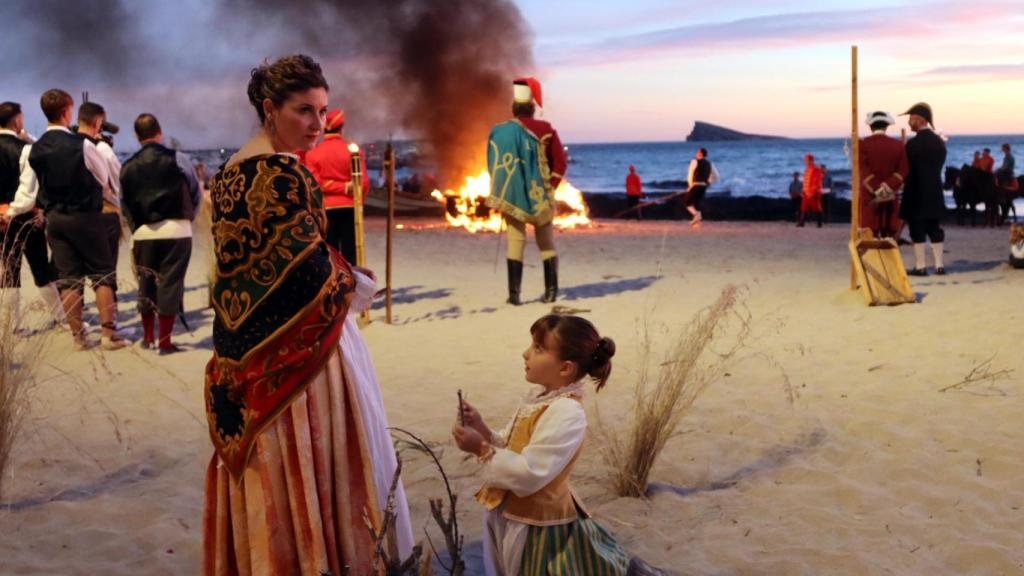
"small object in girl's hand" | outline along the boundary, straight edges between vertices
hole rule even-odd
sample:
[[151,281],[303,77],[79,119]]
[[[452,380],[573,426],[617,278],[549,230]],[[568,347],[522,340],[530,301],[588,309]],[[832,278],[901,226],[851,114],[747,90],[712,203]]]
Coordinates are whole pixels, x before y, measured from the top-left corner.
[[385,295],[387,291],[387,287],[379,289],[374,295],[373,298],[375,300]]
[[460,426],[465,426],[464,411],[464,406],[462,390],[458,389],[459,413],[459,418]]

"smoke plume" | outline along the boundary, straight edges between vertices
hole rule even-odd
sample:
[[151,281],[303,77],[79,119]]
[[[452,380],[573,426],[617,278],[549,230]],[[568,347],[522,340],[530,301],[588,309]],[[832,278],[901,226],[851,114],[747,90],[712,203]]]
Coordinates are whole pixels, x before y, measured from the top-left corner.
[[517,7],[509,0],[219,0],[211,4],[193,0],[174,3],[136,2],[125,0],[13,0],[7,9],[14,30],[0,47],[24,67],[19,88],[36,96],[49,87],[63,87],[72,94],[87,88],[119,123],[130,123],[139,112],[153,111],[170,130],[220,145],[240,145],[255,123],[255,115],[244,96],[249,70],[263,60],[300,52],[314,56],[324,67],[331,89],[331,103],[346,109],[347,132],[358,137],[404,135],[422,140],[435,160],[443,180],[451,184],[483,166],[487,129],[510,113],[512,77],[529,73],[533,67],[530,33]]

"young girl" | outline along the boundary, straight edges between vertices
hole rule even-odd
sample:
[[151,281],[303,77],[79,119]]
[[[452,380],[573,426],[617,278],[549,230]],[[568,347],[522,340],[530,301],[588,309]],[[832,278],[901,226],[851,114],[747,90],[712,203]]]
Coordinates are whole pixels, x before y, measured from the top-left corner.
[[569,476],[579,454],[587,426],[582,400],[588,376],[598,391],[607,383],[615,348],[613,340],[600,337],[593,324],[582,318],[564,315],[546,315],[531,326],[532,342],[523,354],[526,381],[538,385],[524,398],[510,424],[500,433],[494,434],[473,407],[463,401],[460,420],[453,427],[453,437],[461,450],[476,455],[485,465],[485,483],[475,497],[485,508],[484,557],[488,575],[606,574],[615,575],[626,574],[630,557],[601,526],[591,519],[569,486]]

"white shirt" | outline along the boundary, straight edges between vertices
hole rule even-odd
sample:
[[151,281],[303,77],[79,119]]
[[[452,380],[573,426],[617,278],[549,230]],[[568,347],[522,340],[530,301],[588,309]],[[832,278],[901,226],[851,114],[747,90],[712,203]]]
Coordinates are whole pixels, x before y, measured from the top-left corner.
[[523,402],[517,412],[517,417],[525,417],[543,406],[547,406],[546,412],[539,418],[528,445],[518,454],[502,447],[515,419],[491,441],[496,449],[485,469],[485,486],[510,490],[519,497],[525,497],[542,489],[563,471],[580,448],[585,436],[587,424],[586,417],[582,404],[569,396],[573,394],[582,395],[584,380],[547,395],[528,397]]
[[104,185],[103,196],[105,201],[120,209],[121,205],[120,173],[121,169],[121,165],[115,153],[108,143],[102,140],[94,145],[106,164],[107,169],[108,179]]
[[[14,217],[29,212],[35,207],[36,199],[38,192],[38,180],[28,161],[31,150],[31,144],[27,144],[22,150],[19,160],[19,185],[16,191],[14,198],[8,207],[7,216]],[[0,129],[0,134],[18,137],[15,132],[5,129]]]

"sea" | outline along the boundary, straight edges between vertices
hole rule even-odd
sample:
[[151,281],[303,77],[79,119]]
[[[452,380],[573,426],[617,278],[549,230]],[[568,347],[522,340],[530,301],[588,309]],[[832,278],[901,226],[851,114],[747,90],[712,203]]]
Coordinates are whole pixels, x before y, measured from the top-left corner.
[[[812,139],[759,140],[723,142],[675,142],[601,143],[567,144],[570,161],[566,177],[576,188],[589,193],[623,193],[629,166],[633,164],[645,185],[645,191],[653,193],[678,191],[685,181],[689,162],[699,148],[704,147],[720,175],[720,181],[709,189],[709,195],[786,197],[793,172],[803,173],[803,156],[808,153],[815,155],[817,163],[826,165],[836,182],[836,194],[848,196],[851,176],[850,159],[852,152],[848,138],[818,138]],[[998,167],[1002,161],[1001,143],[1010,143],[1018,159],[1018,174],[1024,166],[1024,135],[977,135],[961,136],[948,134],[946,166],[958,167],[972,162],[974,152],[989,147]],[[186,151],[196,160],[202,160],[213,171],[233,153],[232,149]],[[400,156],[398,175],[399,180],[412,176],[417,170],[430,172],[430,168],[403,166]],[[370,173],[376,174],[371,158]]]

